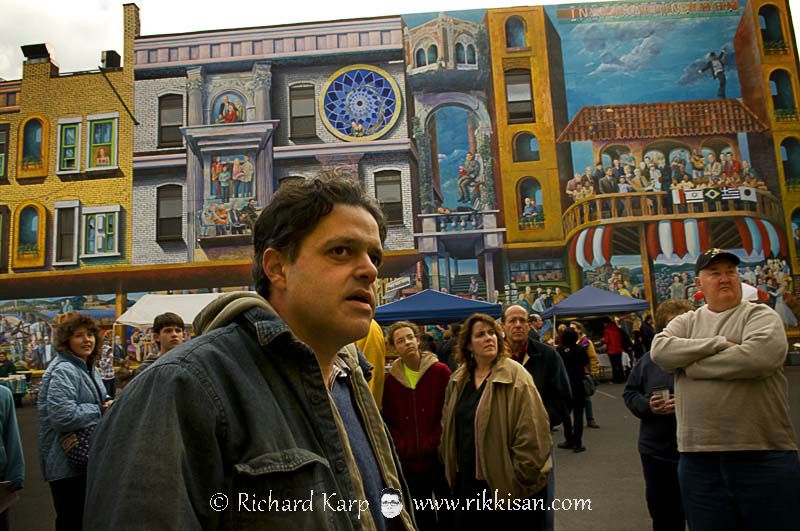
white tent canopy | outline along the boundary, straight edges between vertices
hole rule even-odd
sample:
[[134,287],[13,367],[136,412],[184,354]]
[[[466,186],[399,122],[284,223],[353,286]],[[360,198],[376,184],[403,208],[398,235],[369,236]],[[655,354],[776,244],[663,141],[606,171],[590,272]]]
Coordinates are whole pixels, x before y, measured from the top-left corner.
[[125,325],[143,329],[151,327],[156,316],[166,312],[171,312],[180,316],[186,325],[190,325],[200,311],[224,293],[211,293],[209,294],[165,295],[148,294],[141,297],[136,303],[117,319],[116,325]]

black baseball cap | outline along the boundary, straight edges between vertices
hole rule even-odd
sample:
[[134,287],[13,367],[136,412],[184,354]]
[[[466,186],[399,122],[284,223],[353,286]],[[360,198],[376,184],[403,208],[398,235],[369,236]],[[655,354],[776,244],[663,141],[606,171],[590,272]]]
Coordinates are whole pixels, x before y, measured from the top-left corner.
[[695,266],[695,274],[697,275],[703,269],[709,266],[712,262],[723,259],[730,261],[735,265],[739,265],[741,261],[738,256],[726,250],[718,248],[711,248],[700,255],[697,260]]

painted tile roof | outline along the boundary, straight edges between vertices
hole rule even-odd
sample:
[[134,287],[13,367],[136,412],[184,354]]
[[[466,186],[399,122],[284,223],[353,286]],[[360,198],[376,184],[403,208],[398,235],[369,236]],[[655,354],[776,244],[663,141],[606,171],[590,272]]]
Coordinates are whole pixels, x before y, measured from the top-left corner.
[[762,132],[768,128],[738,99],[713,99],[676,102],[667,102],[594,106],[583,107],[575,116],[558,138],[557,142],[584,141],[598,141],[622,139],[636,139],[734,134],[740,132]]

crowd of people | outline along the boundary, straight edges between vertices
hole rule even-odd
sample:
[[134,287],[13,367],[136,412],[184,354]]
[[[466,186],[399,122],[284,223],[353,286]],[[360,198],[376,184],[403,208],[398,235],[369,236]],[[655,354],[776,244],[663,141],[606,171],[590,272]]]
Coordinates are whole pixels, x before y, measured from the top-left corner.
[[[647,499],[655,529],[683,529],[682,510],[692,531],[727,529],[783,530],[792,528],[800,499],[800,463],[789,413],[787,383],[782,369],[788,346],[778,314],[766,305],[743,302],[736,255],[714,248],[699,257],[694,271],[708,304],[695,312],[661,306],[655,316],[660,332],[653,337],[652,320],[608,319],[601,340],[592,343],[581,323],[563,324],[547,342],[541,317],[516,303],[505,308],[500,319],[473,313],[437,345],[411,322],[394,323],[385,334],[374,321],[374,292],[386,229],[379,207],[351,180],[315,180],[280,189],[255,226],[254,283],[258,292],[227,293],[202,310],[191,325],[197,338],[182,344],[184,322],[166,314],[153,323],[160,351],[115,400],[108,391],[95,364],[100,353],[99,327],[89,318],[79,314],[61,322],[55,334],[58,354],[45,373],[39,396],[39,453],[57,513],[56,529],[259,529],[294,527],[312,529],[469,529],[503,524],[553,530],[555,511],[545,510],[555,498],[555,449],[584,453],[583,429],[602,350],[610,357],[615,381],[624,382],[622,358],[628,352],[637,361],[627,380],[626,403],[642,421],[640,444]],[[461,500],[468,510],[451,511],[415,507],[412,499],[431,500],[433,496]],[[387,374],[381,374],[388,351],[398,355]],[[564,440],[554,446],[552,433],[562,424]],[[674,382],[656,370],[675,372]],[[383,387],[370,383],[385,377]]]
[[574,202],[597,195],[617,193],[646,192],[667,192],[678,189],[715,188],[731,188],[748,187],[768,191],[768,187],[756,169],[746,160],[740,161],[735,159],[732,152],[726,151],[719,155],[712,153],[705,155],[698,149],[694,149],[688,157],[680,152],[674,155],[668,166],[665,159],[646,156],[639,163],[628,153],[621,159],[613,159],[611,166],[605,168],[602,162],[597,162],[594,168],[587,166],[583,174],[577,173],[566,184],[565,193]]
[[201,236],[219,236],[243,234],[251,234],[255,225],[259,212],[255,199],[249,199],[245,201],[230,201],[230,203],[218,202],[213,202],[201,213]]

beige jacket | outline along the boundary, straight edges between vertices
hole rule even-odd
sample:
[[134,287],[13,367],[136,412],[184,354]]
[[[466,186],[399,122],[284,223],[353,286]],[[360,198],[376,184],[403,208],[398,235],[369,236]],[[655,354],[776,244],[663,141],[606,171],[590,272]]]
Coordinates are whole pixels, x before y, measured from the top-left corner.
[[[508,358],[498,360],[487,379],[486,387],[477,407],[475,419],[476,427],[476,478],[486,480],[492,490],[497,489],[500,497],[510,496],[518,499],[531,497],[545,486],[552,464],[550,456],[552,441],[547,413],[532,378],[522,365]],[[443,417],[443,430],[440,450],[445,466],[446,477],[451,487],[455,484],[457,469],[455,414],[456,405],[465,385],[473,385],[472,377],[466,365],[462,364],[452,376],[447,388]]]

